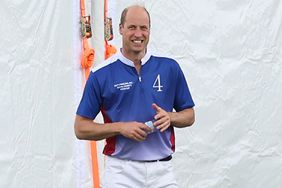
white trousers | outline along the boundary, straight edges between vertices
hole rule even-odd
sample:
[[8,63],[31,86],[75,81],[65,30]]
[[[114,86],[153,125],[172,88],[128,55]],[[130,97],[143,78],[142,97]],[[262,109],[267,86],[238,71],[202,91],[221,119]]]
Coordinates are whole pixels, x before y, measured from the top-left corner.
[[172,161],[144,162],[140,162],[128,160],[123,160],[112,157],[106,156],[106,164],[104,172],[101,183],[102,183],[101,187],[104,188],[178,188],[176,180],[173,172]]

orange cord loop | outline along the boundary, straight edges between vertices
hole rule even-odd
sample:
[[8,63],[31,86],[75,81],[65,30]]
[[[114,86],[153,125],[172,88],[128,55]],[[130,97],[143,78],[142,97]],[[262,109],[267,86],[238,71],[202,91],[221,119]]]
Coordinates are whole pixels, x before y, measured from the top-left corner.
[[82,68],[87,69],[91,68],[93,64],[94,56],[95,58],[95,53],[94,49],[89,47],[87,40],[87,39],[84,38],[83,40],[83,44],[84,48],[81,60],[81,64]]
[[109,44],[106,42],[105,49],[106,47],[105,52],[105,59],[109,58],[110,57],[117,52],[117,50],[113,45]]

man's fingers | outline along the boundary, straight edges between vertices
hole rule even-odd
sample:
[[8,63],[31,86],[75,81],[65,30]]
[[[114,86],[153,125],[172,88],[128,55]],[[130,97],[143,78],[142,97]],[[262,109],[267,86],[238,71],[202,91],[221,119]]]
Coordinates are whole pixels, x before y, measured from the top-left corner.
[[141,129],[137,129],[134,133],[133,135],[135,140],[139,141],[143,141],[147,138],[147,134],[146,130],[148,129],[149,132],[150,128],[145,125],[141,127],[139,128]]
[[136,122],[126,123],[122,130],[121,134],[126,137],[137,141],[144,141],[147,137],[147,133],[151,131],[151,129],[144,124]]
[[161,109],[157,104],[153,103],[152,106],[152,108],[156,110],[157,112],[157,113],[161,111]]
[[165,131],[170,125],[170,123],[168,122],[166,122],[157,127],[161,132]]
[[151,131],[151,128],[148,126],[144,124],[144,126],[142,128],[143,132],[144,130],[147,136],[147,133]]
[[156,121],[154,122],[154,126],[159,130],[162,132],[166,130],[170,125],[170,118],[168,114],[164,112],[165,113],[160,113],[155,116]]
[[142,131],[138,132],[140,131],[136,132],[137,133],[133,134],[133,139],[137,140],[138,141],[144,141],[146,139],[147,135],[144,131]]
[[145,131],[141,129],[137,132],[140,136],[141,136],[146,138],[147,134],[146,131]]
[[155,126],[157,126],[166,122],[170,122],[170,120],[169,116],[168,116],[165,114],[158,114],[154,117],[156,120],[154,123]]

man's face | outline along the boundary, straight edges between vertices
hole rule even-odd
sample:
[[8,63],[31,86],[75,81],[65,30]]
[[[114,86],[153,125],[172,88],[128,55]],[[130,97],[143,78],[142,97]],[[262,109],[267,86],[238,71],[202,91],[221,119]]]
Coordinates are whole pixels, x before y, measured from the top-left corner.
[[143,8],[137,7],[132,7],[127,12],[125,20],[124,25],[120,25],[120,34],[122,35],[123,41],[123,49],[124,49],[126,53],[137,53],[144,52],[146,48],[149,41],[150,30],[149,19],[149,18],[146,12]]

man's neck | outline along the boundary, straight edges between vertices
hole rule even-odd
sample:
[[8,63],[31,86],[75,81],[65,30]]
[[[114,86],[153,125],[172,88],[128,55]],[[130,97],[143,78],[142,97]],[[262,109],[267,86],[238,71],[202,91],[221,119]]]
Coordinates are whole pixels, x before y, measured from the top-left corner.
[[141,67],[141,63],[142,63],[141,61],[143,57],[144,57],[146,53],[145,51],[138,53],[127,53],[122,49],[121,51],[124,57],[125,57],[133,62],[136,69],[139,74]]

